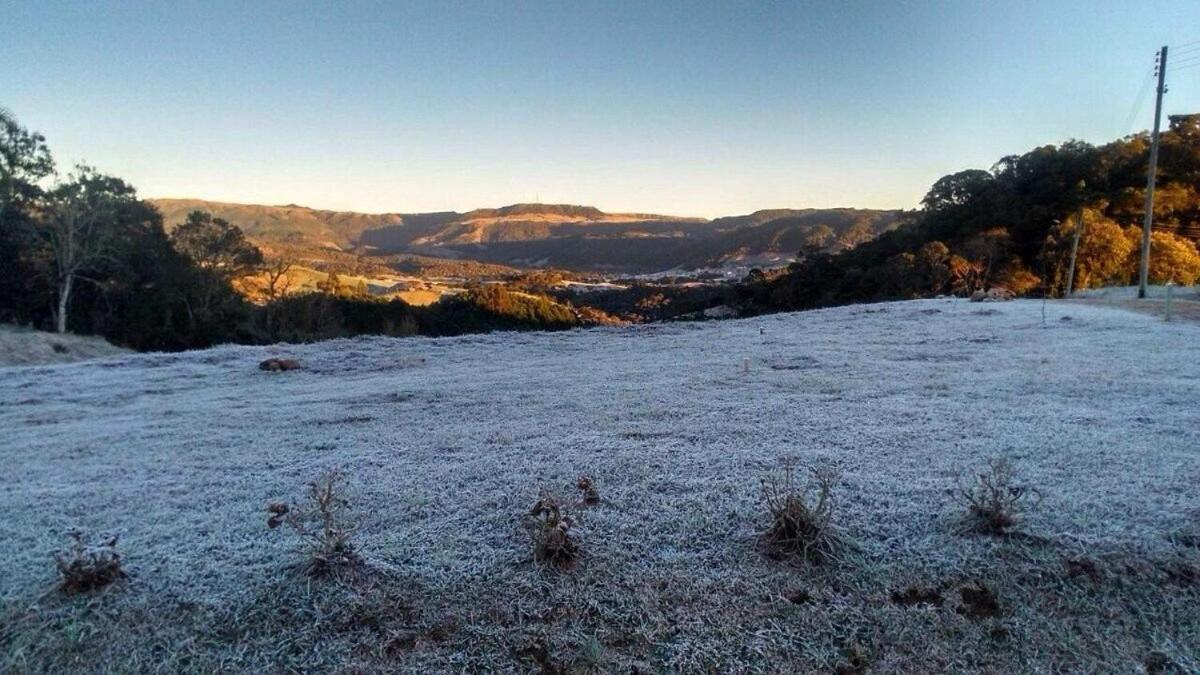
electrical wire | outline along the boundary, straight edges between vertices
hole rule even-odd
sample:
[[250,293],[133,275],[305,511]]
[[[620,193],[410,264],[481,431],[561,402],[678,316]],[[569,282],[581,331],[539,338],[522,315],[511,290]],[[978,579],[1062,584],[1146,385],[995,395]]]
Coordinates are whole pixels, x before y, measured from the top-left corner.
[[1124,131],[1123,136],[1127,136],[1132,132],[1138,115],[1141,111],[1154,80],[1154,73],[1147,71],[1135,100],[1123,127]]

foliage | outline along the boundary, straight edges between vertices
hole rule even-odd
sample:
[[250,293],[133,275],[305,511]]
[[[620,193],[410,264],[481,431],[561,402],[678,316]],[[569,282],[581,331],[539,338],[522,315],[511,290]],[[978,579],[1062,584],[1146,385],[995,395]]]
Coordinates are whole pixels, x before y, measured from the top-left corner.
[[496,284],[483,284],[471,288],[461,295],[443,299],[428,308],[422,315],[421,333],[433,335],[451,335],[472,332],[486,332],[496,330],[519,330],[526,329],[562,330],[580,326],[580,321],[570,307],[541,296],[507,290]]
[[[1131,255],[1135,257],[1134,264],[1140,247],[1137,239],[1128,237],[1117,222],[1105,216],[1099,208],[1084,208],[1082,212],[1083,228],[1079,233],[1079,243],[1076,260],[1074,288],[1077,290],[1118,283],[1128,283],[1131,278],[1129,266]],[[1078,225],[1077,216],[1073,215],[1052,226],[1047,236],[1045,257],[1050,276],[1048,282],[1054,293],[1065,292],[1071,250]]]
[[[1194,242],[1171,233],[1154,231],[1151,240],[1151,255],[1148,275],[1151,283],[1162,284],[1169,282],[1185,285],[1194,285],[1200,277],[1200,255]],[[1131,238],[1135,237],[1140,241],[1141,231],[1130,227],[1125,233]],[[1137,262],[1136,257],[1126,266],[1136,269]]]
[[189,213],[185,221],[175,227],[171,234],[171,241],[176,249],[193,260],[200,267],[211,270],[228,279],[245,274],[260,265],[263,260],[262,253],[247,241],[242,231],[221,218],[215,218],[209,213],[197,210]]
[[[929,296],[945,293],[967,294],[999,285],[1018,294],[1058,294],[1064,291],[1077,211],[1084,209],[1084,224],[1076,270],[1076,288],[1136,279],[1139,238],[1144,208],[1148,134],[1140,133],[1098,147],[1075,140],[1000,159],[990,170],[970,169],[935,181],[918,211],[908,213],[902,226],[838,255],[804,255],[779,279],[749,279],[739,290],[740,300],[754,310],[793,309],[856,302]],[[1200,234],[1200,115],[1175,115],[1162,135],[1151,261],[1153,282],[1189,283],[1197,278],[1197,257],[1192,240]]]
[[246,316],[244,304],[226,283],[178,252],[164,231],[161,216],[125,182],[83,166],[60,183],[45,189],[40,183],[52,173],[53,161],[42,136],[22,129],[8,114],[0,117],[0,161],[3,165],[0,196],[0,320],[102,335],[114,343],[141,349],[178,349],[207,346],[219,341],[238,339]]

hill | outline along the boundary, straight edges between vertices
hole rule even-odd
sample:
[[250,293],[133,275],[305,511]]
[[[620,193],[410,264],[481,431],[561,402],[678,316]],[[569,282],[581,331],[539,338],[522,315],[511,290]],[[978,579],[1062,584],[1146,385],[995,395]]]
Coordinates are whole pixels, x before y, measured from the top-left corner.
[[791,260],[802,245],[813,244],[830,251],[841,251],[897,226],[899,212],[846,209],[761,211],[750,215],[711,220],[650,214],[612,214],[585,205],[519,204],[493,209],[478,209],[466,213],[378,214],[326,211],[293,205],[279,206],[247,205],[187,199],[154,199],[169,228],[195,209],[208,211],[242,228],[252,240],[268,249],[276,249],[301,258],[328,259],[342,252],[377,258],[398,254],[473,261],[513,267],[552,267],[571,270],[639,273],[726,266],[779,265]]
[[[142,354],[83,364],[0,369],[0,454],[11,477],[0,497],[5,536],[0,537],[0,671],[65,672],[100,663],[113,672],[160,671],[566,672],[1195,672],[1200,669],[1199,453],[1193,399],[1200,361],[1184,357],[1200,337],[1200,328],[1100,307],[1016,302],[986,306],[946,299],[832,309],[725,322],[433,339],[370,338],[274,347],[227,346],[182,354]],[[759,485],[784,455],[842,471],[833,493],[838,558],[793,566],[762,554],[757,536],[768,527]],[[339,466],[350,482],[351,541],[364,562],[339,577],[310,578],[301,568],[305,556],[289,528],[267,529],[267,504],[302,499],[307,483],[329,466]],[[1013,535],[997,537],[967,531],[967,509],[947,492],[998,456],[1015,463],[1019,485],[1038,492]],[[52,555],[75,527],[121,534],[117,547],[131,576],[104,591],[77,597],[55,593]],[[522,520],[544,487],[563,497],[582,556],[574,567],[555,572],[536,565]],[[256,364],[268,356],[298,357],[303,368],[289,373],[262,373]],[[575,482],[581,473],[592,477],[602,498],[596,506],[577,505]]]
[[[747,290],[766,309],[793,309],[856,302],[910,298],[950,293],[967,294],[999,285],[1019,295],[1064,295],[1069,274],[1074,273],[1072,290],[1137,283],[1146,203],[1146,184],[1150,139],[1145,131],[1097,146],[1077,140],[1034,148],[1025,153],[999,158],[990,169],[967,169],[942,177],[931,186],[918,211],[906,214],[904,225],[838,255],[811,255],[778,278],[764,280]],[[1162,133],[1155,194],[1149,273],[1149,283],[1194,284],[1200,276],[1200,114],[1169,115],[1169,127]],[[1069,263],[1077,241],[1077,265]]]
[[50,333],[7,324],[0,324],[0,367],[15,365],[34,365],[58,363],[66,363],[131,353],[129,350],[112,345],[100,337]]

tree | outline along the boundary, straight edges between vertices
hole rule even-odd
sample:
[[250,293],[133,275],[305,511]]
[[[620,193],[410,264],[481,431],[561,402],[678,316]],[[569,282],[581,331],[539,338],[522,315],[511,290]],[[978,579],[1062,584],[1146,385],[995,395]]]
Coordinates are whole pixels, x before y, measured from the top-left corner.
[[916,272],[919,276],[923,292],[937,294],[942,294],[951,289],[952,275],[951,269],[949,264],[951,255],[949,248],[942,241],[932,241],[922,246],[918,251],[915,258]]
[[936,182],[924,198],[922,204],[926,210],[933,211],[941,210],[951,207],[964,205],[982,193],[985,188],[993,181],[993,175],[983,170],[974,169],[963,171],[943,177]]
[[221,305],[232,303],[229,291],[232,280],[248,273],[263,261],[261,251],[248,242],[241,229],[220,218],[214,218],[209,212],[191,211],[183,223],[179,224],[171,234],[171,241],[176,250],[183,254],[200,268],[201,274],[196,275],[195,287],[187,290],[184,299],[189,319],[190,332],[195,332],[200,324],[214,315],[225,312]]
[[265,321],[267,334],[274,340],[275,334],[275,305],[276,301],[286,295],[291,288],[292,278],[289,274],[293,265],[290,260],[279,259],[264,269],[264,276],[263,293],[265,301]]
[[[1116,222],[1104,216],[1101,208],[1084,208],[1084,219],[1076,261],[1074,289],[1084,289],[1099,286],[1118,279],[1126,269],[1128,258],[1136,246],[1124,233]],[[1055,293],[1062,292],[1066,288],[1071,243],[1075,233],[1076,217],[1063,217],[1047,236],[1046,253],[1050,279],[1046,281]]]
[[33,258],[37,243],[32,237],[32,221],[37,203],[44,193],[39,183],[53,173],[54,164],[43,137],[21,127],[10,112],[0,109],[0,319],[8,321],[31,321],[48,306],[46,275],[40,274]]
[[189,213],[184,223],[179,224],[172,233],[171,238],[176,249],[188,256],[200,267],[211,270],[228,279],[243,275],[262,263],[262,252],[247,240],[240,228],[223,219],[213,217],[211,213],[196,210]]
[[31,199],[41,194],[38,182],[52,174],[54,169],[53,159],[42,135],[25,129],[19,125],[11,112],[0,107],[0,218],[13,205],[21,201]]
[[[1192,241],[1171,233],[1154,231],[1152,235],[1149,276],[1152,283],[1159,284],[1172,283],[1182,285],[1194,285],[1200,277],[1200,252]],[[1141,228],[1131,227],[1125,230],[1126,237],[1130,240],[1133,249],[1126,263],[1127,270],[1135,270],[1139,262],[1140,248],[1133,247],[1132,242],[1140,242]]]
[[336,272],[332,271],[327,274],[325,279],[317,283],[317,288],[319,292],[329,295],[340,296],[344,293],[344,286],[340,278]]
[[78,280],[91,280],[86,275],[105,261],[115,237],[115,221],[120,201],[135,200],[134,190],[120,179],[100,174],[90,167],[79,166],[68,182],[60,184],[50,191],[45,214],[36,221],[35,232],[49,250],[57,299],[54,315],[56,332],[66,333],[70,298]]

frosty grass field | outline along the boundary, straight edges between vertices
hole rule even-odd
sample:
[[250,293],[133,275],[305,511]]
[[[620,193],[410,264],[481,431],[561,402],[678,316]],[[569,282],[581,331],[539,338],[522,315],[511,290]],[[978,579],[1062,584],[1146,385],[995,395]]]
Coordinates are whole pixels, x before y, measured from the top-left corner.
[[[1103,307],[1048,303],[1027,301],[982,305],[946,299],[861,306],[723,322],[431,339],[363,338],[300,346],[226,347],[184,354],[131,355],[78,364],[0,369],[0,513],[0,670],[241,671],[321,670],[699,672],[1156,671],[1200,671],[1200,396],[1200,328]],[[799,568],[765,559],[755,544],[765,526],[758,481],[785,456],[840,466],[836,522],[847,544],[841,561]],[[297,497],[322,468],[337,465],[350,477],[360,529],[352,535],[371,572],[354,583],[308,579],[292,533],[265,527],[267,503]],[[946,491],[997,455],[1010,458],[1043,499],[1009,538],[963,533],[963,507]],[[521,518],[544,487],[573,502],[580,473],[596,480],[603,503],[575,509],[584,558],[568,572],[545,571],[533,563]],[[72,527],[115,533],[131,577],[101,593],[68,598],[56,592],[52,557]],[[256,363],[267,356],[298,357],[305,368],[290,373],[261,373]],[[994,592],[995,606],[972,607],[972,588]]]

